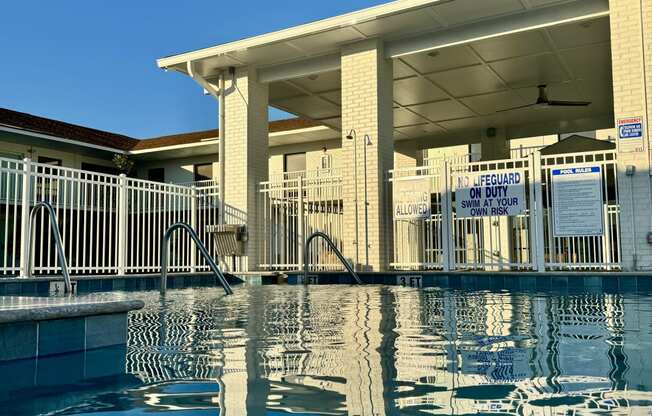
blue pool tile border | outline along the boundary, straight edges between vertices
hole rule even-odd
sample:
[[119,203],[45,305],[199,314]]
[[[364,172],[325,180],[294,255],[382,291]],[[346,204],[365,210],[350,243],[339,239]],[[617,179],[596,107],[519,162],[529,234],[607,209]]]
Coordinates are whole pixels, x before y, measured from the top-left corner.
[[[583,274],[573,273],[501,273],[479,272],[457,273],[427,272],[423,273],[415,272],[393,272],[391,273],[359,273],[364,283],[372,284],[397,285],[397,276],[420,276],[424,288],[434,287],[461,290],[506,291],[565,293],[625,293],[652,292],[652,275],[638,275],[627,273]],[[351,276],[345,273],[323,272],[312,272],[308,275],[317,277],[317,284],[353,284]],[[293,285],[304,283],[301,272],[288,273],[287,283]]]
[[[77,282],[77,293],[82,294],[117,291],[130,291],[159,290],[160,284],[160,275],[119,276],[109,276],[85,277],[77,278],[72,275],[72,280]],[[39,278],[31,280],[25,279],[7,278],[5,282],[0,277],[0,296],[49,296],[50,280],[58,279]],[[219,285],[213,274],[206,274],[184,275],[177,276],[173,275],[168,275],[168,289],[180,289],[194,287],[210,287]],[[266,276],[260,279],[260,284],[276,284],[278,277]],[[242,279],[230,276],[226,279],[233,285],[243,283]]]

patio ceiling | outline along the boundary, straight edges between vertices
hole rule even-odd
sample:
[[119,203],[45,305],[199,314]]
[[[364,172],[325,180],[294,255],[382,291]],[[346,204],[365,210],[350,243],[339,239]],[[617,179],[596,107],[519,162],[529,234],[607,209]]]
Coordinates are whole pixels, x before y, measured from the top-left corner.
[[[543,28],[394,58],[394,116],[395,138],[401,140],[426,137],[430,138],[460,136],[474,139],[487,127],[507,128],[509,137],[517,137],[611,127],[613,123],[613,104],[609,17],[601,17],[596,19]],[[301,116],[320,121],[337,129],[341,128],[340,71],[337,70],[270,83],[270,105]],[[581,108],[556,107],[543,110],[534,108],[501,112],[497,111],[536,102],[538,84],[547,84],[549,97],[556,100],[580,100],[593,102],[589,107]],[[459,1],[434,7],[438,12],[438,18],[446,17],[445,10]],[[544,2],[529,0],[530,5]],[[513,2],[503,1],[506,7]]]

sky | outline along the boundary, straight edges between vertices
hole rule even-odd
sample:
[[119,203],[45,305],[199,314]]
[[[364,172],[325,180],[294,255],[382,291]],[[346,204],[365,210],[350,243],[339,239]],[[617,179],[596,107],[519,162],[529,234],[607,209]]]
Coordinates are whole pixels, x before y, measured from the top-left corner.
[[[21,0],[3,1],[0,17],[0,106],[14,110],[139,138],[146,138],[218,127],[217,105],[214,99],[203,95],[201,88],[186,76],[160,70],[154,61],[159,58],[285,28],[383,3],[388,0],[286,0],[280,1],[258,0],[238,1],[206,0]],[[286,118],[287,114],[272,110],[271,119]]]

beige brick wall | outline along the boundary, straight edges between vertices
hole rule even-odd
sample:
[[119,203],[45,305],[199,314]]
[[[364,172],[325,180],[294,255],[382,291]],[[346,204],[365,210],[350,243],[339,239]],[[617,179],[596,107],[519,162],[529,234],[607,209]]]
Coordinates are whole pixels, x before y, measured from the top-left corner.
[[342,79],[342,127],[344,136],[351,129],[355,129],[358,137],[358,185],[355,189],[354,141],[343,138],[342,143],[343,156],[342,165],[344,180],[343,192],[344,204],[344,255],[352,259],[356,258],[355,196],[357,190],[358,200],[358,225],[359,254],[360,264],[365,262],[364,172],[363,157],[364,135],[369,134],[373,143],[367,147],[368,209],[369,237],[369,264],[373,270],[387,270],[392,251],[391,198],[385,179],[385,172],[393,168],[394,159],[392,95],[393,66],[391,62],[384,59],[382,44],[374,39],[345,47],[342,51],[341,63]]
[[[302,143],[271,147],[269,161],[269,175],[282,174],[284,169],[284,155],[287,154],[306,152],[306,170],[315,170],[320,169],[321,156],[325,153],[331,156],[332,168],[339,168],[341,157],[341,140],[337,139],[335,140],[318,141],[307,143]],[[326,152],[324,152],[323,148],[326,148]]]
[[267,179],[269,151],[268,142],[268,85],[257,82],[255,68],[240,68],[235,71],[234,82],[227,76],[226,88],[229,92],[225,99],[226,122],[225,155],[226,186],[225,193],[225,202],[228,206],[227,215],[227,222],[249,224],[249,241],[247,245],[247,258],[243,267],[250,271],[258,269],[258,254],[260,253],[263,234],[257,212],[258,184]]
[[[650,184],[650,170],[649,121],[652,117],[652,0],[610,0],[610,11],[614,97],[614,110],[616,119],[640,115],[646,119],[644,130],[644,151],[633,153],[625,152],[619,145],[619,188],[621,208],[621,230],[623,254],[622,263],[627,270],[652,268],[652,247],[646,243],[646,233],[652,230],[652,204]],[[636,174],[632,177],[628,177],[623,173],[628,165],[636,166]]]

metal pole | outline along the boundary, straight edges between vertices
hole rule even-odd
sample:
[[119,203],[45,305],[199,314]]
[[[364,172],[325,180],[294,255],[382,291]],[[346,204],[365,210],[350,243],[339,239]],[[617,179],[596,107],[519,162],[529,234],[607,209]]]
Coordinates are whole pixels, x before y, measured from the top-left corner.
[[[72,294],[72,286],[70,276],[68,270],[68,266],[63,247],[55,212],[52,206],[47,202],[38,202],[32,209],[29,215],[29,230],[26,237],[31,243],[33,235],[35,215],[41,208],[45,208],[48,212],[49,219],[51,230],[55,243],[56,248],[64,279],[65,289],[66,294]],[[32,244],[27,244],[27,254],[28,264],[26,272],[26,277],[32,277],[32,264],[31,259],[32,255],[31,250]]]
[[368,199],[367,171],[367,146],[371,145],[371,140],[369,135],[365,135],[364,138],[364,187],[365,225],[365,270],[369,268],[369,237],[368,214],[368,208],[369,204]]
[[31,159],[25,158],[23,161],[22,193],[21,202],[22,200],[21,211],[21,232],[22,239],[20,247],[20,270],[21,274],[27,276],[29,272],[29,263],[31,260],[28,255],[31,247],[29,228],[30,204],[31,188],[30,190],[31,180]]
[[219,101],[219,150],[218,159],[220,164],[219,171],[219,224],[225,224],[225,192],[226,188],[225,183],[225,143],[226,133],[225,98],[225,78],[224,71],[221,71],[219,78],[219,86],[220,90]]
[[168,244],[173,232],[178,229],[183,229],[187,231],[213,272],[218,278],[227,295],[233,294],[233,291],[223,274],[212,258],[192,227],[185,223],[180,222],[174,224],[168,228],[161,241],[160,252],[161,271],[160,290],[160,294],[165,294],[167,289],[167,277],[168,255]]
[[329,237],[325,233],[321,232],[314,232],[306,241],[304,255],[304,282],[307,282],[308,271],[309,253],[309,247],[311,243],[315,238],[320,237],[324,239],[333,251],[349,273],[355,279],[358,284],[364,284],[354,269],[350,265],[348,261],[344,257]]
[[357,270],[359,262],[359,222],[358,199],[358,174],[357,155],[357,133],[353,130],[354,152],[354,182],[355,192],[354,196],[355,210],[355,241],[354,243],[356,247],[356,258],[354,266],[354,270]]

